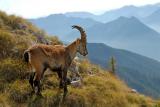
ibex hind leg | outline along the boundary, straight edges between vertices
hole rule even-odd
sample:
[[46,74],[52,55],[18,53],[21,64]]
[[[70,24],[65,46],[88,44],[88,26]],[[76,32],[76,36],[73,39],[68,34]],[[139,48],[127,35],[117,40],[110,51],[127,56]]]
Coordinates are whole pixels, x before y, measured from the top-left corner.
[[34,81],[34,89],[36,94],[40,96],[42,96],[41,93],[41,87],[40,83],[41,77],[41,73],[40,72],[36,72],[36,77]]
[[31,94],[35,93],[34,86],[34,82],[35,72],[32,72],[30,75],[29,82],[32,88],[32,90]]
[[33,85],[35,74],[35,72],[32,72],[30,75],[29,82],[32,88],[33,90],[34,88],[34,83]]
[[40,93],[41,90],[40,85],[40,81],[39,80],[35,80],[34,83],[35,87],[35,91],[37,95],[41,96],[41,91]]

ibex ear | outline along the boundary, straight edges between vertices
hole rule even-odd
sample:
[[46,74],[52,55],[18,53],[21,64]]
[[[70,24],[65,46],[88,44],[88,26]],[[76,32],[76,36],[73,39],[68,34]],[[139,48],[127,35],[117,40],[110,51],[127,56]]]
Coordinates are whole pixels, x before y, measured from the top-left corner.
[[77,44],[80,44],[81,40],[81,39],[78,38],[77,40]]

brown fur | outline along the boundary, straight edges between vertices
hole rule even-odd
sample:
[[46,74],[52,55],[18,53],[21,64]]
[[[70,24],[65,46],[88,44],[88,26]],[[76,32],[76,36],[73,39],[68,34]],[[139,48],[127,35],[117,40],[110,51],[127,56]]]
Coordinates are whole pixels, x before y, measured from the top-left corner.
[[[82,28],[78,26],[73,26],[73,28],[75,28],[79,30],[81,34],[81,39],[78,39],[73,42],[69,45],[68,46],[58,45],[50,45],[38,44],[31,47],[27,50],[26,49],[24,56],[27,52],[28,53],[29,63],[31,66],[31,67],[35,69],[36,75],[34,83],[34,85],[38,87],[38,93],[40,93],[40,88],[39,83],[43,75],[45,70],[48,68],[52,70],[52,71],[56,71],[60,79],[60,87],[64,87],[64,94],[68,93],[67,92],[67,82],[66,84],[67,78],[67,70],[69,67],[72,61],[76,55],[77,51],[78,52],[84,56],[88,54],[86,46],[86,35]],[[33,88],[33,80],[30,80],[30,82]]]

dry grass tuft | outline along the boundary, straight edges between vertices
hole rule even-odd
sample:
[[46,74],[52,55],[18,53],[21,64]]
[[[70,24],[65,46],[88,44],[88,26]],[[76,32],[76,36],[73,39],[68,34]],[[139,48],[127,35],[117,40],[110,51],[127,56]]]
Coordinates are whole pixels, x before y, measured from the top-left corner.
[[10,94],[9,95],[10,100],[15,102],[18,103],[23,103],[27,102],[27,100],[30,94],[31,90],[29,86],[28,81],[22,80],[24,81],[20,80],[22,81],[19,80],[17,81],[16,81],[12,84],[11,85],[9,91]]
[[5,81],[8,82],[12,82],[18,79],[23,79],[27,78],[28,74],[27,70],[28,72],[28,70],[25,64],[20,60],[16,60],[9,58],[7,59],[6,59],[0,62],[0,69],[1,67],[0,72],[0,78]]

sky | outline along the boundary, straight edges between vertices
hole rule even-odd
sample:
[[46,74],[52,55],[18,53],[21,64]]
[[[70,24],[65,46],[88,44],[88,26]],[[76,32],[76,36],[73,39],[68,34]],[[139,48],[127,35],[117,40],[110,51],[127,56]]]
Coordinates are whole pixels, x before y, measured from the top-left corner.
[[151,4],[160,3],[160,0],[0,0],[0,10],[7,12],[9,14],[13,14],[26,18],[34,18],[46,16],[51,14],[60,13],[72,12],[83,11],[90,12],[96,14],[101,14],[106,11],[122,7],[126,5],[131,5],[140,6],[148,4]]

